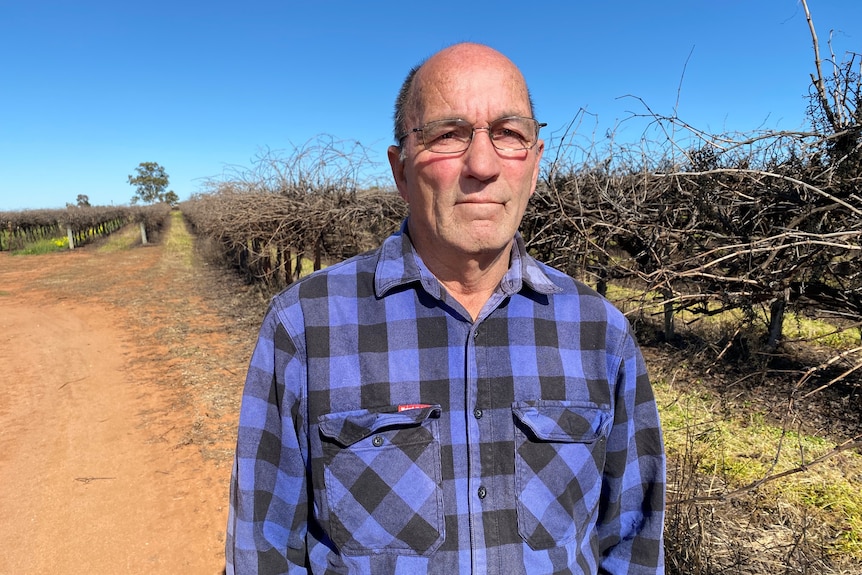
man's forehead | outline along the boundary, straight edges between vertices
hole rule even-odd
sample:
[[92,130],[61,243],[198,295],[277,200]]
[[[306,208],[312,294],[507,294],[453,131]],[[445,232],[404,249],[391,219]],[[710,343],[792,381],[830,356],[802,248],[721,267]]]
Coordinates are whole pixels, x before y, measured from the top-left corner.
[[421,66],[417,73],[417,79],[419,83],[440,85],[455,84],[462,82],[479,73],[492,74],[505,79],[514,85],[525,85],[524,79],[519,69],[507,58],[498,52],[488,49],[477,52],[466,50],[458,51],[445,51],[433,56]]
[[421,116],[430,108],[439,108],[455,110],[479,105],[486,101],[493,101],[504,104],[508,113],[524,114],[530,110],[530,103],[528,91],[522,75],[518,69],[508,61],[500,61],[498,66],[490,67],[470,62],[457,62],[447,66],[447,61],[434,63],[427,68],[423,67],[417,74],[413,87],[413,112]]

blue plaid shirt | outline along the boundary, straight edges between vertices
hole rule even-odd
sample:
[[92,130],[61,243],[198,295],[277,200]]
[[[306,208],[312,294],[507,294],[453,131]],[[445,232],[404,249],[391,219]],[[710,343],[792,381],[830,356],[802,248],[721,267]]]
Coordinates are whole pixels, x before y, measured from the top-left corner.
[[272,300],[250,363],[241,409],[226,544],[227,573],[402,574],[663,574],[664,453],[657,411],[644,363],[625,317],[591,289],[527,256],[521,236],[516,236],[509,270],[476,321],[440,285],[414,251],[404,227],[379,248],[302,279]]

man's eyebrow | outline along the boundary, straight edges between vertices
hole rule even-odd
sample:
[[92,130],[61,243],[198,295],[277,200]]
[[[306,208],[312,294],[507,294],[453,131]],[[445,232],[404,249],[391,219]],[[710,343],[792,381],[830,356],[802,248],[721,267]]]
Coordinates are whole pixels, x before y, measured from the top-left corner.
[[[428,120],[422,123],[423,126],[433,122],[458,121],[466,122],[472,125],[476,124],[462,116],[451,116],[437,119]],[[489,121],[486,123],[491,124],[504,119],[516,117],[523,118],[528,118],[532,119],[532,116],[514,112],[516,113],[504,113]]]
[[430,123],[439,122],[444,122],[448,121],[453,122],[459,122],[457,121],[471,123],[463,117],[457,116],[452,116],[450,117],[445,117],[426,121],[421,125],[426,125]]

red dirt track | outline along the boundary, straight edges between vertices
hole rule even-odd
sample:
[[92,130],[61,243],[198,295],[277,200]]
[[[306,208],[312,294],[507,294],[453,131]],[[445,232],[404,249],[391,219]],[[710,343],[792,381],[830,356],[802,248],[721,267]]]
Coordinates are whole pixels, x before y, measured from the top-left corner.
[[[236,297],[253,298],[234,278],[200,263],[189,251],[171,249],[171,234],[188,235],[179,223],[160,245],[134,246],[108,252],[91,245],[73,252],[33,256],[0,255],[0,486],[0,505],[5,519],[0,524],[0,574],[113,574],[122,573],[213,574],[222,572],[228,487],[238,402],[259,308],[255,305],[237,305]],[[227,304],[248,311],[247,317],[230,317]]]

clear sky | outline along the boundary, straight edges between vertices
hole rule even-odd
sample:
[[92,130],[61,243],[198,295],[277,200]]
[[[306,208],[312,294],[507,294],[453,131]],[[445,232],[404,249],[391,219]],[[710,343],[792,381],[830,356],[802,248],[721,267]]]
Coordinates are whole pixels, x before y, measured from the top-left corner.
[[[590,113],[578,134],[585,137],[614,130],[618,138],[637,140],[643,129],[626,117],[646,111],[635,95],[660,114],[676,114],[695,127],[712,132],[805,129],[809,74],[814,71],[812,45],[802,5],[796,0],[718,0],[468,1],[250,0],[236,1],[0,0],[0,210],[61,207],[85,193],[93,205],[128,204],[135,190],[126,181],[141,161],[159,162],[170,176],[170,186],[182,200],[201,190],[203,180],[250,167],[262,153],[289,151],[321,135],[360,142],[386,175],[385,149],[391,142],[392,103],[409,67],[441,48],[461,40],[490,44],[511,58],[523,70],[535,101],[538,119],[549,124],[542,136],[553,141],[584,108]],[[825,55],[830,31],[839,61],[847,51],[862,52],[862,0],[808,0]]]

